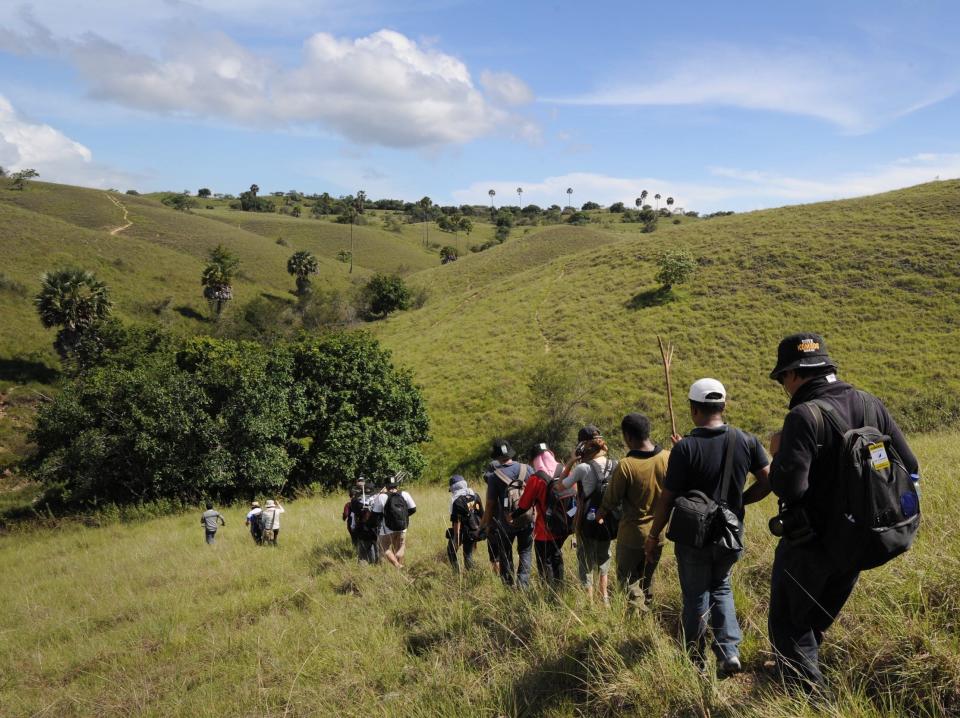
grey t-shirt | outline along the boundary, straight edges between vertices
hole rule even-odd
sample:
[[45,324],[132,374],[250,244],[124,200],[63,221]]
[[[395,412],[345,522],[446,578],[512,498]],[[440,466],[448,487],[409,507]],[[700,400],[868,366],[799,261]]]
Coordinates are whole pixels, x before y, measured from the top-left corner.
[[[589,496],[593,493],[597,486],[597,478],[595,473],[589,462],[587,463],[580,463],[573,468],[569,476],[563,480],[564,487],[570,488],[579,483],[583,492],[583,496]],[[616,461],[605,456],[594,460],[601,475],[612,476],[612,472],[616,465]]]
[[218,527],[218,519],[222,520],[222,516],[215,510],[211,509],[204,512],[201,518],[201,522],[204,526],[206,531],[215,532]]

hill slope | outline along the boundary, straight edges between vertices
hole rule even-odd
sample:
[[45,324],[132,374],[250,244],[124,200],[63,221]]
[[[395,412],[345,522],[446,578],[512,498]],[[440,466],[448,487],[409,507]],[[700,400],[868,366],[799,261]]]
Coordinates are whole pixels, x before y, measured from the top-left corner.
[[[433,419],[438,474],[469,457],[480,457],[492,432],[518,432],[527,426],[542,398],[530,396],[525,384],[543,366],[567,361],[589,386],[586,414],[610,432],[623,411],[638,409],[655,416],[659,438],[668,434],[657,333],[678,345],[673,374],[681,430],[690,427],[683,398],[686,386],[700,376],[715,375],[729,387],[731,420],[756,432],[777,427],[786,402],[780,387],[767,379],[780,337],[798,330],[823,332],[844,376],[877,393],[922,424],[957,415],[955,397],[960,386],[960,371],[954,359],[960,310],[960,181],[940,182],[868,198],[778,209],[667,227],[652,234],[609,234],[610,242],[600,245],[587,230],[563,229],[572,245],[554,255],[524,249],[546,241],[538,233],[420,276],[434,290],[423,309],[395,316],[378,329],[401,363],[412,367],[426,394]],[[675,291],[676,297],[665,304],[657,293],[655,256],[666,249],[686,249],[701,262],[694,282]]]

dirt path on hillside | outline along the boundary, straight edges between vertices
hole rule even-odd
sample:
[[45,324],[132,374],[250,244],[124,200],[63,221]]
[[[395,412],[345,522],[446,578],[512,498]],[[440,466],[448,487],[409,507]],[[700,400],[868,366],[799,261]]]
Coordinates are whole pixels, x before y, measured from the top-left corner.
[[[544,353],[548,355],[551,351],[551,344],[544,329],[540,314],[540,310],[544,305],[548,297],[551,287],[547,286],[535,311],[535,321],[544,345]],[[565,271],[565,267],[562,267],[558,273],[554,283],[559,283],[563,278]]]
[[129,219],[129,214],[125,205],[111,193],[106,193],[109,200],[122,210],[123,214],[123,221],[127,223],[110,230],[108,234],[116,235],[120,232],[130,227],[133,223]]

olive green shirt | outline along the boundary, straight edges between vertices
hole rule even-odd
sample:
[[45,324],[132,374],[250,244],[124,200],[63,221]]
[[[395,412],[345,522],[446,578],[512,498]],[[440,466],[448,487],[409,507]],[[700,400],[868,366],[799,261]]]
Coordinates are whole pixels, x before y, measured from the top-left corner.
[[617,539],[621,545],[637,548],[642,548],[652,525],[655,504],[661,492],[667,469],[669,453],[658,446],[651,452],[632,451],[620,461],[613,473],[603,499],[601,508],[604,513],[609,513],[619,506],[622,510]]

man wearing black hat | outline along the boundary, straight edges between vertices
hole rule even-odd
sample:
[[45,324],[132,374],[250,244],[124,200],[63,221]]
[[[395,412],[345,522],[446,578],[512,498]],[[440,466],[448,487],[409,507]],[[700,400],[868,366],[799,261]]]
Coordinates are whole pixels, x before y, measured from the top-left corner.
[[829,425],[820,402],[851,428],[865,427],[868,415],[877,423],[876,429],[890,437],[890,441],[910,473],[918,477],[918,463],[895,421],[878,399],[837,379],[835,362],[830,358],[823,337],[810,332],[788,336],[779,343],[777,364],[769,376],[782,385],[791,399],[782,430],[771,439],[772,466],[770,480],[774,493],[780,498],[786,531],[777,546],[772,572],[769,618],[769,635],[785,680],[813,692],[826,687],[819,666],[819,647],[824,635],[851,594],[859,576],[859,568],[848,556],[857,553],[855,545],[842,552],[830,551],[821,538],[828,521],[836,514],[836,499],[830,491],[838,482],[837,458],[842,438]]
[[[501,579],[508,586],[516,585],[524,589],[528,587],[531,573],[533,544],[533,510],[526,512],[516,512],[527,478],[535,472],[529,465],[513,461],[514,451],[507,440],[498,438],[492,442],[491,457],[492,461],[484,475],[487,486],[485,507],[481,527],[487,530],[489,548],[498,559]],[[513,546],[516,542],[518,564],[514,576]]]

